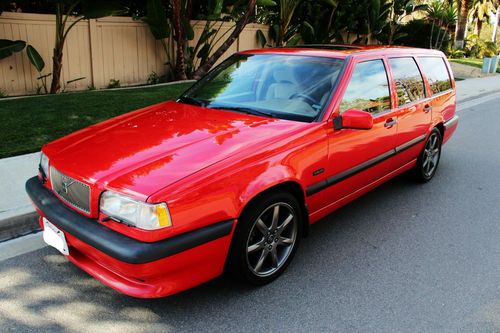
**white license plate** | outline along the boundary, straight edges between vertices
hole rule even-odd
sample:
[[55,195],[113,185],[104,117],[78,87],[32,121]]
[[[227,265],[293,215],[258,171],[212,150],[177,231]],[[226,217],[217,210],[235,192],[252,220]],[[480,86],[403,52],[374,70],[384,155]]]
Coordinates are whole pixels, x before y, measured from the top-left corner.
[[44,227],[43,236],[44,241],[49,245],[55,248],[63,254],[65,255],[69,255],[68,247],[64,233],[54,225],[47,220],[48,219],[43,218]]

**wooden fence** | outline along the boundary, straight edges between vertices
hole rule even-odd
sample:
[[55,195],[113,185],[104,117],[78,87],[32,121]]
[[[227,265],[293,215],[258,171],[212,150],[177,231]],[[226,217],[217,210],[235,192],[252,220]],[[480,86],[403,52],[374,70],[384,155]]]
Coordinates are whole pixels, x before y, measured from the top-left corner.
[[[128,17],[108,17],[100,19],[80,21],[70,32],[65,46],[63,58],[62,85],[64,90],[84,90],[90,87],[105,88],[111,79],[120,80],[121,86],[144,84],[152,72],[162,75],[166,73],[165,54],[160,42],[154,40],[146,24]],[[54,15],[3,12],[0,18],[0,39],[23,40],[35,47],[41,55],[46,64],[43,74],[51,73],[52,53],[55,36]],[[37,87],[42,83],[37,79],[38,74],[29,61],[25,51],[0,60],[0,92],[10,96],[36,93]],[[263,25],[249,24],[220,61],[235,52],[259,47],[256,37],[256,31],[260,29],[267,33],[268,27]],[[194,42],[198,39],[205,25],[205,21],[193,21],[195,36]],[[234,22],[217,23],[217,29],[221,23],[218,37],[234,27]],[[69,84],[67,82],[81,77],[85,78]]]

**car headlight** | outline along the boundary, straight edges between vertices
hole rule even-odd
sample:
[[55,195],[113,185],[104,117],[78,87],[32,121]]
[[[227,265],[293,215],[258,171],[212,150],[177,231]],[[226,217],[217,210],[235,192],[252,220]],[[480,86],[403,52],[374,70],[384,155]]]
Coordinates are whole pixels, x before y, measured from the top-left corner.
[[40,155],[40,160],[39,164],[41,171],[43,171],[45,177],[48,177],[49,175],[49,160],[47,156],[42,152]]
[[169,210],[165,203],[153,204],[145,203],[111,191],[106,191],[101,195],[100,204],[100,210],[111,218],[138,228],[148,230],[154,230],[172,226]]

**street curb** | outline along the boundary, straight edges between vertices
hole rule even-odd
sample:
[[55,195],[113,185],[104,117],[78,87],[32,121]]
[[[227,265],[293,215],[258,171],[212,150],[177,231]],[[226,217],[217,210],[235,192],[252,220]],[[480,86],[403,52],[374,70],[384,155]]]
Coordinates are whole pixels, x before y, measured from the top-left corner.
[[[151,88],[165,86],[180,84],[187,83],[193,83],[197,80],[180,80],[178,81],[174,81],[162,83],[147,85],[147,84],[135,86],[125,86],[118,88],[106,88],[91,90],[81,90],[61,92],[57,95],[64,94],[76,94],[84,92],[95,92],[112,91],[127,90]],[[15,96],[0,98],[0,102],[2,101],[6,101],[27,98],[41,98],[49,96],[54,96],[54,94],[44,94],[40,95],[27,95]]]
[[0,221],[0,242],[2,242],[23,236],[36,232],[41,230],[40,226],[38,222],[38,215],[35,211],[16,216]]
[[483,97],[485,97],[489,95],[496,94],[500,92],[500,89],[495,91],[490,91],[479,94],[474,96],[468,97],[458,102],[457,100],[457,108],[459,107],[458,103],[462,104],[469,101],[479,99]]

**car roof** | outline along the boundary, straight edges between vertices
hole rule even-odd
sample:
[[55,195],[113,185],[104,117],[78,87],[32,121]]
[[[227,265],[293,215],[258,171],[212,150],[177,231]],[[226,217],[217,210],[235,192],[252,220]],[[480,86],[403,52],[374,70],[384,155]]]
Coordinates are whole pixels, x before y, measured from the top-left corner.
[[241,54],[290,54],[309,56],[331,57],[338,58],[345,58],[350,55],[361,54],[369,54],[376,55],[380,54],[385,55],[426,55],[443,56],[442,51],[401,46],[387,45],[359,45],[337,44],[307,44],[290,47],[278,47],[248,50],[239,52]]

